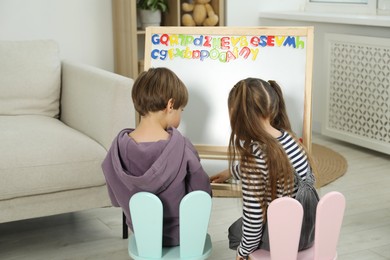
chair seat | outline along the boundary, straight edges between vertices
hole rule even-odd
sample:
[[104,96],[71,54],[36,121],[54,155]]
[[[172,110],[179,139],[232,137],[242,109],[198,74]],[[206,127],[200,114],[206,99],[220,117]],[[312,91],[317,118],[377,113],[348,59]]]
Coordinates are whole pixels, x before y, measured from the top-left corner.
[[[203,255],[189,258],[181,258],[180,255],[180,248],[179,246],[173,247],[164,247],[162,251],[162,257],[158,259],[174,259],[178,260],[182,259],[189,260],[200,260],[207,259],[211,254],[212,250],[212,246],[211,239],[209,234],[207,234],[205,244]],[[138,256],[138,252],[134,234],[129,237],[128,247],[129,255],[135,260],[150,260],[150,258],[146,258]]]
[[252,260],[254,259],[258,259],[271,260],[271,258],[270,251],[262,250],[256,250],[256,251],[250,254],[250,258],[248,258]]
[[298,259],[301,260],[313,260],[314,258],[314,244],[313,246],[309,248],[298,252]]
[[[313,246],[305,250],[294,253],[291,247],[289,252],[288,248],[290,242],[294,240],[290,237],[292,233],[299,234],[299,232],[283,232],[289,228],[287,226],[281,227],[284,219],[291,221],[291,217],[295,214],[290,214],[291,210],[285,207],[289,204],[282,205],[283,199],[286,203],[292,200],[282,198],[274,200],[270,205],[267,214],[269,223],[271,251],[273,252],[273,258],[283,260],[287,259],[312,260],[317,260],[322,259],[333,260],[337,260],[337,252],[336,248],[341,228],[345,207],[345,196],[339,192],[334,191],[326,194],[320,199],[317,208],[315,232],[316,237]],[[260,249],[250,254],[249,260],[258,260],[271,259],[271,252]],[[291,222],[289,226],[302,226]],[[290,218],[282,218],[288,214]],[[299,235],[296,241],[299,242]],[[296,250],[299,247],[297,243]]]
[[[305,250],[298,252],[298,258],[296,259],[303,260],[313,260],[314,258],[314,246],[311,247]],[[251,254],[251,258],[254,259],[260,259],[265,260],[269,259],[270,260],[271,258],[270,252],[265,250],[257,250]]]
[[[164,259],[189,260],[199,260],[206,259],[210,256],[212,249],[212,245],[210,236],[207,232],[211,210],[211,196],[204,191],[198,190],[186,194],[181,200],[179,209],[180,221],[180,246],[172,247],[163,247],[162,239],[163,221],[163,205],[159,198],[154,194],[147,192],[139,192],[132,196],[129,202],[130,212],[133,224],[134,233],[129,237],[128,252],[131,257],[136,260]],[[195,214],[198,217],[194,218]]]

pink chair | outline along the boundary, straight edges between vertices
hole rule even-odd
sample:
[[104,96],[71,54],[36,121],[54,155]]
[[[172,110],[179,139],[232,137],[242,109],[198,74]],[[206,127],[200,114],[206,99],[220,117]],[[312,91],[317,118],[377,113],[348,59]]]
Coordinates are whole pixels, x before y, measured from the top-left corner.
[[333,260],[337,259],[337,246],[345,210],[346,202],[344,195],[339,192],[334,191],[328,193],[321,198],[317,207],[314,246],[308,249],[298,252],[298,260]]
[[[258,250],[254,252],[249,256],[251,260],[269,259],[276,260],[298,259],[299,260],[333,260],[337,259],[337,246],[345,209],[346,202],[344,195],[339,192],[334,191],[328,193],[321,198],[317,206],[315,232],[315,239],[314,244],[311,248],[297,252],[298,247],[301,224],[299,224],[299,232],[286,227],[277,227],[284,224],[281,218],[292,215],[295,219],[297,212],[291,213],[289,209],[278,208],[279,216],[267,215],[268,219],[270,244],[270,252],[263,250]],[[269,207],[268,214],[270,214],[272,202]],[[294,245],[295,252],[291,251]],[[290,241],[285,241],[285,239],[290,239]],[[279,207],[285,207],[283,204]],[[292,219],[290,225],[293,225]],[[298,233],[298,238],[295,237]]]
[[300,235],[303,216],[303,209],[301,204],[295,199],[288,197],[284,197],[273,200],[270,204],[267,211],[270,251],[260,249],[250,254],[249,259],[254,260],[261,259],[261,260],[265,259],[296,260],[297,258],[298,248]]

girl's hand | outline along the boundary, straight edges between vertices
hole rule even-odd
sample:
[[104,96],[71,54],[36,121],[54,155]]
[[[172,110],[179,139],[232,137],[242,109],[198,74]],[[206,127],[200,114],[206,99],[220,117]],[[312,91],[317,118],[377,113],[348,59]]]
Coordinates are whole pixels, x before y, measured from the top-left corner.
[[246,259],[238,255],[236,255],[236,260],[244,260]]
[[213,183],[222,183],[229,179],[230,177],[230,173],[228,169],[225,170],[217,174],[210,177],[210,182]]

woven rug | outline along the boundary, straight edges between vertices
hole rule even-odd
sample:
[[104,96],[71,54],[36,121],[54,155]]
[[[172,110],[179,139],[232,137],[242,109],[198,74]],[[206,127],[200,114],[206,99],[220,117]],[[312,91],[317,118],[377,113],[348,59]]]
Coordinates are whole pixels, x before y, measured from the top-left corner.
[[324,186],[328,184],[342,176],[346,173],[348,167],[346,159],[340,154],[331,149],[324,146],[312,143],[312,156],[314,160],[317,167],[316,182],[316,187],[319,188]]
[[[316,187],[319,188],[324,186],[328,184],[342,176],[346,173],[347,169],[347,162],[345,158],[340,154],[331,149],[324,146],[318,144],[312,143],[312,156],[317,168],[316,181]],[[215,184],[211,184],[213,191],[213,197],[241,197],[241,192],[240,188],[236,185],[232,184]]]

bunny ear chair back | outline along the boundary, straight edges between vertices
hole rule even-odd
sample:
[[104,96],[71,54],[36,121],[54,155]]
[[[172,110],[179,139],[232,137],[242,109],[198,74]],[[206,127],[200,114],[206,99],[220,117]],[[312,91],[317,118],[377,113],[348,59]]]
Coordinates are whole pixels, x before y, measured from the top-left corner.
[[[291,259],[306,260],[337,259],[337,246],[341,229],[346,203],[344,195],[339,192],[333,191],[324,195],[320,200],[317,206],[316,214],[315,233],[314,245],[308,249],[298,252],[298,248],[303,214],[302,205],[294,199],[285,197],[274,200],[270,205],[267,212],[270,244],[270,251],[260,249],[249,255],[249,260],[262,260],[266,259],[279,260],[287,260]],[[284,217],[289,215],[289,219]]]
[[301,230],[303,215],[303,209],[301,204],[295,199],[288,197],[283,197],[274,200],[270,204],[267,211],[268,227],[269,235],[270,251],[260,249],[250,254],[249,259],[252,260],[268,259],[277,260],[297,260],[298,248]]
[[175,247],[162,247],[162,241],[163,219],[163,206],[160,200],[156,195],[146,192],[140,192],[132,196],[129,202],[131,218],[132,218],[134,232],[129,238],[128,252],[131,257],[136,260],[165,259],[174,259],[178,260],[185,259],[200,259],[198,260],[206,259],[211,255],[212,247],[211,238],[207,232],[212,206],[212,200],[209,194],[203,191],[194,191],[187,194],[182,200],[180,204],[180,245]]

